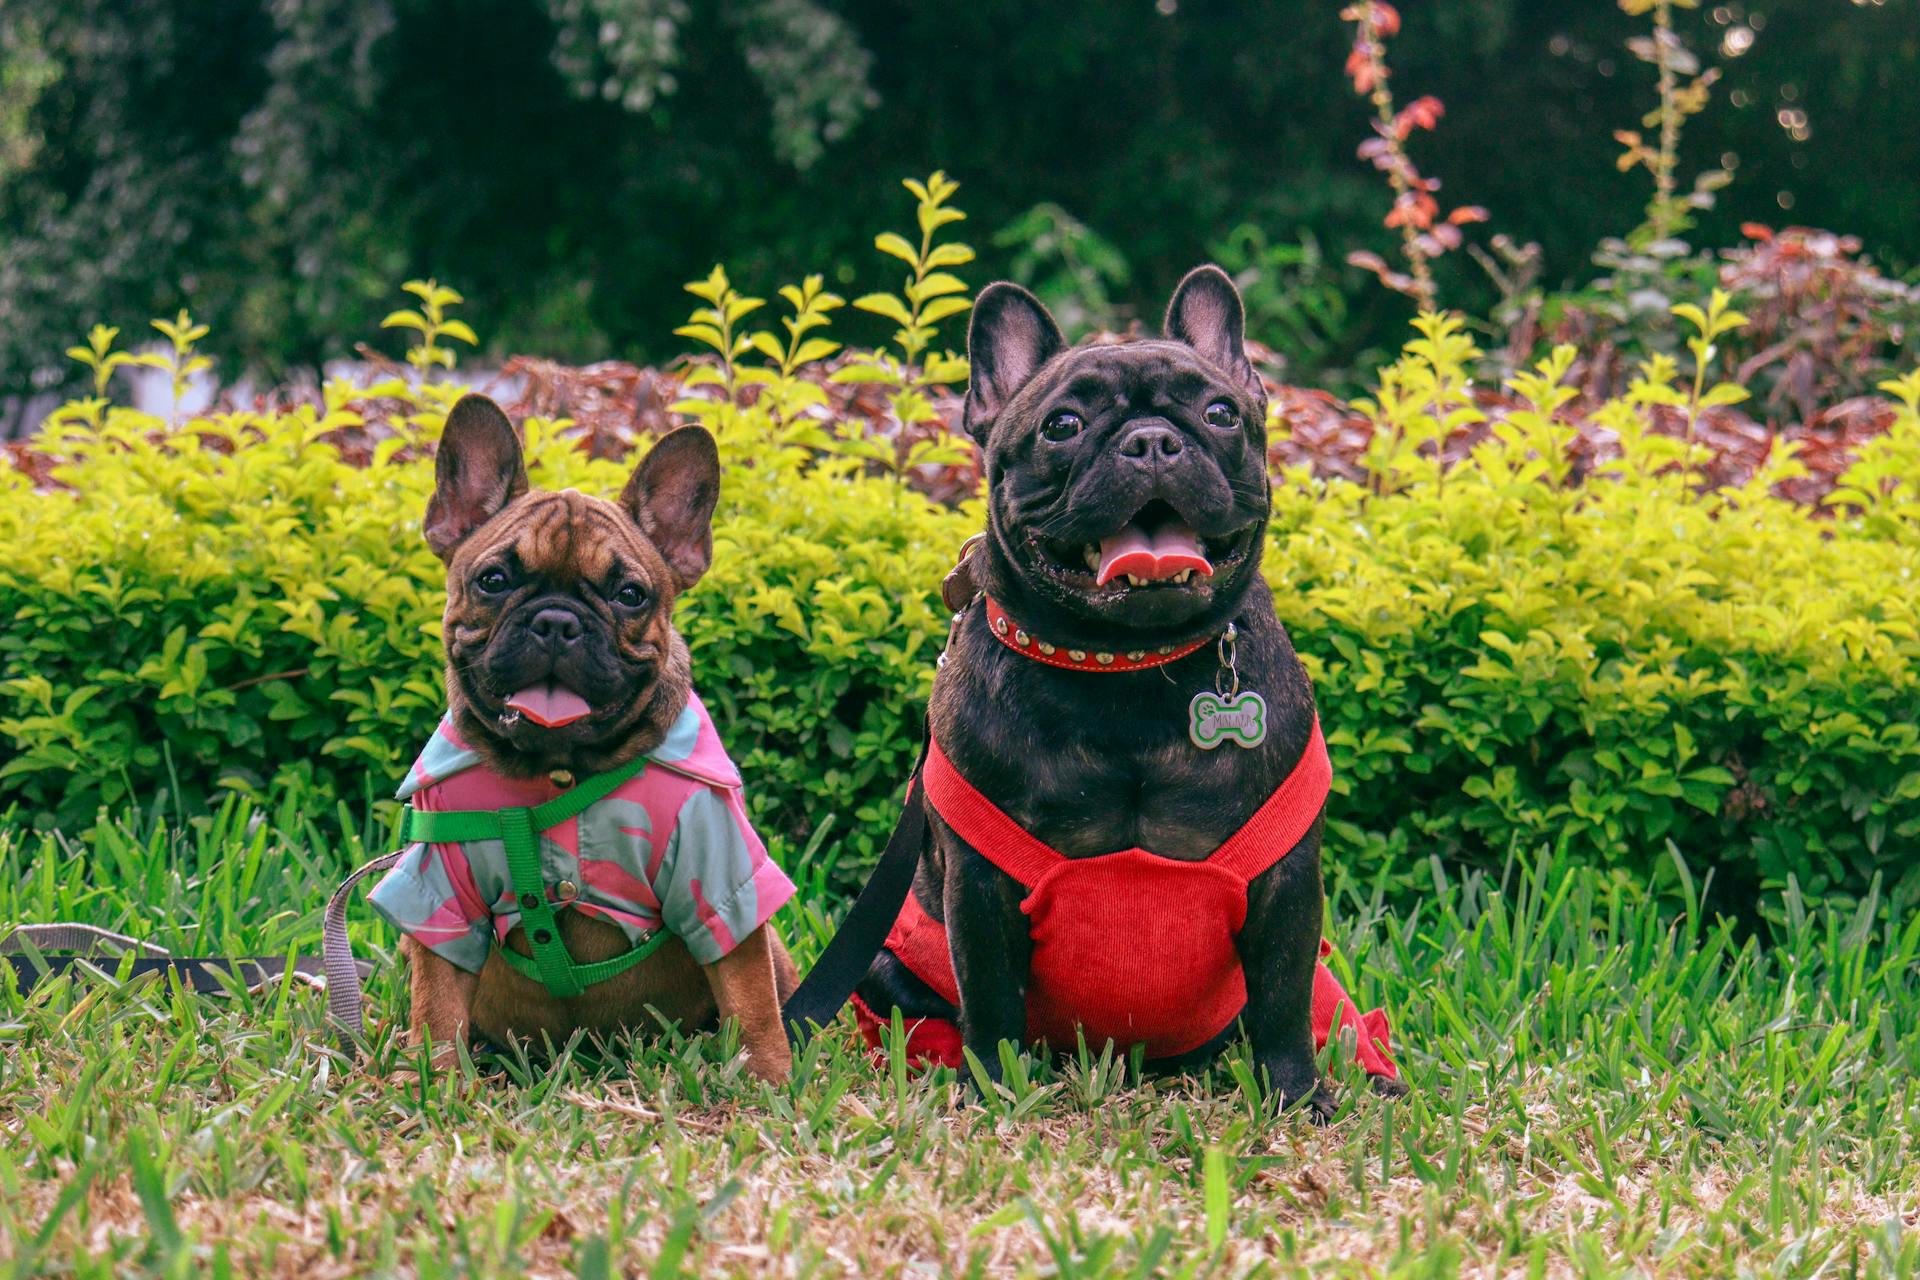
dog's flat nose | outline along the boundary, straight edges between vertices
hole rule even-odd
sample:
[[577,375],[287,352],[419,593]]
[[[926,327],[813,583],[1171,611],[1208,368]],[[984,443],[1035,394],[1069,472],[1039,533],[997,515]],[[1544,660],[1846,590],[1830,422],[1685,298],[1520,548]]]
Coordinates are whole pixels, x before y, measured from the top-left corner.
[[1178,432],[1169,425],[1161,422],[1148,422],[1134,427],[1122,439],[1119,449],[1121,456],[1149,464],[1178,457],[1183,449],[1183,442]]
[[535,637],[550,642],[570,644],[578,640],[582,633],[582,626],[578,617],[570,610],[554,607],[540,609],[528,623],[528,629]]

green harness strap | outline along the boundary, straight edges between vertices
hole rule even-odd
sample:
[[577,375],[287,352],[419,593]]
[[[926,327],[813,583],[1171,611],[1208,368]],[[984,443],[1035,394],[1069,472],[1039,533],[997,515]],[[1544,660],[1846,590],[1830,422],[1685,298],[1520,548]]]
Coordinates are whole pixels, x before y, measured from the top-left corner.
[[619,974],[648,957],[668,936],[664,928],[623,954],[591,964],[575,964],[561,937],[542,876],[538,835],[585,810],[647,767],[646,756],[615,769],[589,778],[565,794],[536,807],[430,812],[407,807],[402,829],[402,842],[454,843],[498,839],[504,841],[508,870],[532,953],[530,958],[503,944],[498,950],[509,965],[525,976],[542,982],[552,995],[562,998],[579,996],[585,988]]

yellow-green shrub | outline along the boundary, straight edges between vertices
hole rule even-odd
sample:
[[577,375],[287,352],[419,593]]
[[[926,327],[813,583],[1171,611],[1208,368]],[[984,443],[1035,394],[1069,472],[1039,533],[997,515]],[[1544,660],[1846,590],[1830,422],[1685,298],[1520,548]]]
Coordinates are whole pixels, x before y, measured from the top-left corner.
[[[33,821],[71,826],[152,802],[167,788],[190,810],[219,785],[273,791],[295,784],[357,802],[387,796],[443,709],[439,640],[443,577],[418,528],[433,474],[418,445],[435,434],[452,390],[433,388],[410,433],[383,445],[375,466],[350,467],[322,436],[358,421],[351,396],[336,388],[330,410],[196,420],[174,433],[144,415],[112,410],[102,428],[56,427],[42,446],[65,460],[53,473],[65,488],[36,494],[18,472],[0,467],[0,613],[11,620],[0,638],[0,806],[17,801]],[[752,783],[757,816],[779,834],[802,837],[827,813],[853,824],[857,856],[911,759],[941,626],[936,585],[974,517],[929,504],[896,483],[734,457],[725,481],[713,572],[682,603],[678,617],[694,653],[698,683]],[[525,425],[534,484],[617,494],[629,466],[588,459],[537,418]]]
[[1651,868],[1671,839],[1695,866],[1714,866],[1734,892],[1795,877],[1810,891],[1857,891],[1884,874],[1899,905],[1920,900],[1920,505],[1920,426],[1920,375],[1887,386],[1905,405],[1898,424],[1854,466],[1837,494],[1836,519],[1818,518],[1770,491],[1798,468],[1785,450],[1745,487],[1697,494],[1686,469],[1687,441],[1647,431],[1647,409],[1731,401],[1740,391],[1681,376],[1671,360],[1650,360],[1627,396],[1599,411],[1620,437],[1624,455],[1586,485],[1568,486],[1570,428],[1554,418],[1573,353],[1563,348],[1513,385],[1530,402],[1462,465],[1441,473],[1430,445],[1474,419],[1465,371],[1474,353],[1457,323],[1427,316],[1408,356],[1382,376],[1372,488],[1314,481],[1303,468],[1278,485],[1268,569],[1280,611],[1315,678],[1336,768],[1335,851],[1365,849],[1361,862],[1403,870],[1424,854],[1494,863],[1510,848],[1567,847],[1583,858]]
[[[1698,495],[1681,469],[1686,442],[1645,430],[1650,405],[1695,406],[1718,392],[1658,361],[1605,417],[1624,449],[1603,477],[1568,486],[1560,353],[1515,386],[1535,407],[1513,416],[1460,467],[1433,466],[1431,443],[1472,417],[1460,330],[1435,318],[1404,360],[1383,374],[1370,486],[1289,474],[1277,484],[1268,571],[1280,612],[1315,678],[1336,767],[1329,862],[1398,889],[1427,854],[1494,864],[1511,849],[1549,845],[1641,871],[1664,867],[1667,840],[1738,890],[1795,876],[1807,890],[1854,892],[1884,874],[1899,909],[1920,898],[1920,627],[1919,378],[1889,385],[1906,412],[1840,487],[1832,518],[1816,517],[1768,491],[1795,464],[1784,455],[1744,488]],[[172,791],[189,811],[214,787],[303,788],[355,802],[386,795],[440,710],[440,570],[418,536],[431,471],[423,455],[453,390],[430,387],[411,422],[364,467],[346,465],[325,436],[357,420],[354,392],[332,387],[326,409],[193,420],[177,431],[125,410],[48,434],[60,489],[36,493],[20,473],[0,472],[0,805],[16,802],[33,821],[74,826]],[[885,833],[923,725],[922,706],[945,625],[936,586],[979,510],[948,511],[853,459],[792,440],[753,440],[763,413],[715,417],[729,460],[714,570],[681,608],[701,687],[748,777],[757,817],[774,835],[801,842],[831,815],[840,825],[824,849],[848,884]],[[613,493],[629,464],[591,461],[536,419],[527,428],[535,483]]]

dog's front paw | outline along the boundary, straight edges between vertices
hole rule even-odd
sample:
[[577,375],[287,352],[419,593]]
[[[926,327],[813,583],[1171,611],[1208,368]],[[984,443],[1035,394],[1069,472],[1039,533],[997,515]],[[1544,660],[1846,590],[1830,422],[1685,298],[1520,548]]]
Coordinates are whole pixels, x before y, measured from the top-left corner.
[[1304,1111],[1309,1121],[1317,1125],[1329,1124],[1338,1109],[1337,1095],[1331,1085],[1319,1076],[1309,1059],[1306,1063],[1269,1063],[1264,1067],[1270,1095],[1280,1099],[1283,1107],[1291,1108],[1305,1101]]
[[1378,1075],[1370,1077],[1370,1087],[1376,1095],[1390,1100],[1405,1097],[1410,1091],[1410,1086],[1401,1080]]
[[791,1077],[791,1054],[786,1052],[783,1039],[781,1051],[748,1051],[744,1065],[748,1074],[763,1082],[773,1085],[785,1085]]
[[460,1076],[460,1063],[457,1049],[450,1045],[436,1048],[427,1062],[425,1072],[420,1069],[417,1056],[409,1059],[412,1064],[387,1071],[381,1078],[387,1086],[408,1090],[416,1090],[421,1087],[423,1080],[431,1081]]
[[1317,1081],[1314,1086],[1311,1097],[1305,1109],[1305,1113],[1309,1121],[1316,1126],[1323,1126],[1331,1123],[1338,1111],[1338,1100],[1334,1089],[1324,1081]]

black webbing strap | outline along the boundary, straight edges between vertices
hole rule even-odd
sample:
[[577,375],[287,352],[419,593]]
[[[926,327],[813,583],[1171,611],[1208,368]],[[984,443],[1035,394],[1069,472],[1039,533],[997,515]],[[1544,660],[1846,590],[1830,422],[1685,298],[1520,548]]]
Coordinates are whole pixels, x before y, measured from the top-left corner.
[[[129,977],[165,972],[177,973],[188,988],[199,994],[221,994],[279,983],[288,968],[285,957],[167,957],[140,957],[131,962]],[[110,956],[43,955],[38,964],[25,954],[0,955],[16,971],[20,991],[24,994],[44,977],[57,976],[80,965],[113,976],[119,971],[120,959]],[[298,979],[311,982],[324,977],[321,961],[304,956],[296,960],[292,969]],[[372,967],[369,962],[359,961],[362,979],[370,975]]]
[[[94,926],[69,922],[15,925],[0,933],[0,959],[14,968],[19,991],[26,993],[44,977],[59,975],[77,967],[110,975],[117,974],[127,952],[135,957],[128,965],[128,977],[170,972],[178,975],[185,986],[199,994],[217,994],[277,984],[290,969],[285,956],[223,957],[178,957],[155,945]],[[312,985],[324,985],[324,971],[318,959],[298,958],[292,963],[293,976]],[[371,971],[371,964],[359,964],[361,978]]]
[[782,1014],[790,1040],[796,1047],[806,1043],[816,1029],[829,1025],[846,1004],[883,945],[912,886],[925,840],[926,822],[921,780],[925,757],[925,747],[911,777],[899,821],[861,893],[814,966],[783,1007]]

